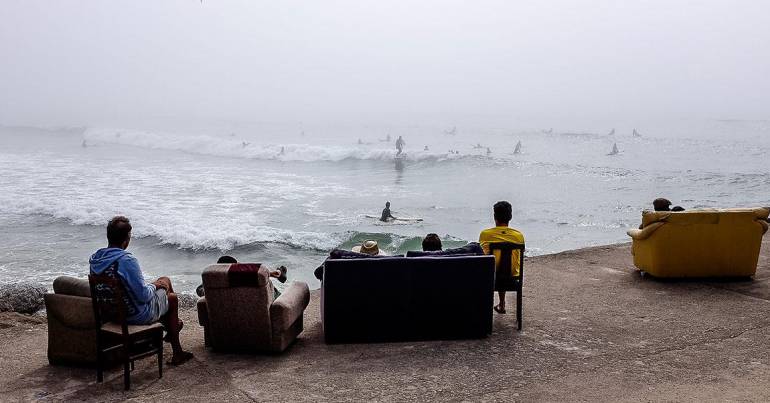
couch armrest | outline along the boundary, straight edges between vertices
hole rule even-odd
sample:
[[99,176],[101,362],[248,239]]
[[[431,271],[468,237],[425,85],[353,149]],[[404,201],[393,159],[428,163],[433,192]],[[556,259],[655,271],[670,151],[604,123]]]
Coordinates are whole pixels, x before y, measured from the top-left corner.
[[197,302],[197,312],[200,326],[208,326],[208,317],[207,302],[205,297],[201,297]]
[[288,329],[303,313],[309,302],[309,288],[306,283],[295,281],[276,299],[270,307],[270,318],[273,331]]
[[633,229],[626,232],[632,239],[636,241],[640,241],[646,239],[652,235],[652,233],[665,224],[665,222],[656,222],[646,226],[642,229]]
[[44,298],[47,314],[51,318],[57,320],[65,326],[78,329],[95,329],[96,327],[92,302],[90,297],[82,297],[63,294],[53,294],[49,293],[44,295]]
[[755,222],[756,222],[762,227],[763,235],[767,232],[770,225],[768,223],[765,219],[756,219]]

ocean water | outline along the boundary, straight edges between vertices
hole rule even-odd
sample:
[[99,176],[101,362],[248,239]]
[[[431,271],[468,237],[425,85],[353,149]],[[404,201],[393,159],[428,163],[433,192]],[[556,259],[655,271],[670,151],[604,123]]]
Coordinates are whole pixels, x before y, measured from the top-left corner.
[[[631,136],[631,126],[608,135],[609,129],[536,129],[459,127],[452,135],[449,127],[348,127],[260,124],[187,129],[106,127],[70,128],[0,127],[0,282],[33,281],[48,285],[58,275],[86,276],[89,254],[106,243],[104,226],[112,215],[126,215],[132,220],[134,237],[130,249],[138,257],[148,278],[168,274],[181,290],[190,291],[199,283],[201,270],[224,253],[245,261],[289,266],[289,277],[319,287],[311,273],[332,247],[348,248],[366,239],[377,239],[383,249],[392,254],[419,248],[421,237],[430,232],[439,233],[448,247],[476,240],[480,230],[493,225],[491,207],[497,200],[509,200],[513,206],[513,225],[526,235],[528,254],[535,255],[594,245],[628,241],[625,230],[638,226],[641,209],[649,209],[654,198],[663,196],[686,208],[770,206],[770,121],[710,121],[650,125],[638,129],[642,137]],[[391,202],[394,216],[421,217],[421,222],[381,223],[370,217],[379,215],[386,200]],[[405,156],[396,162],[394,141],[400,134],[406,141]],[[523,145],[520,155],[513,152],[518,141]],[[607,155],[616,143],[620,154]]]

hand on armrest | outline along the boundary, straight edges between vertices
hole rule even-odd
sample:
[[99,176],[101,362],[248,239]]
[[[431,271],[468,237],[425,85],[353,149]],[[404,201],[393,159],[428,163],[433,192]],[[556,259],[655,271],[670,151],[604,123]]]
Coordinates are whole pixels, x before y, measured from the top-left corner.
[[274,330],[279,329],[288,329],[297,319],[302,314],[309,303],[309,289],[307,284],[303,282],[297,282],[295,281],[276,299],[270,307],[270,313],[272,325]]

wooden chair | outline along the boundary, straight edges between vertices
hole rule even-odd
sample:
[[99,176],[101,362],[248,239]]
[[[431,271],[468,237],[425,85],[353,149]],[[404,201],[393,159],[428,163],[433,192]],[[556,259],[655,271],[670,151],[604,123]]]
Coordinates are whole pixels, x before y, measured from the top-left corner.
[[[522,290],[524,266],[524,258],[525,244],[502,242],[493,242],[489,244],[490,255],[496,250],[500,250],[500,258],[496,266],[495,287],[495,291],[515,291],[517,294],[517,306],[516,311],[518,330],[522,330]],[[511,259],[513,251],[518,251],[519,255],[519,275],[514,277],[511,268]]]
[[89,275],[89,280],[92,301],[96,323],[97,359],[97,382],[103,382],[103,374],[107,356],[117,354],[117,358],[122,361],[124,372],[124,390],[130,390],[130,373],[134,368],[134,361],[142,358],[157,355],[159,378],[163,373],[163,326],[158,322],[147,325],[131,325],[126,322],[127,310],[124,289],[115,271],[106,274],[94,275]]

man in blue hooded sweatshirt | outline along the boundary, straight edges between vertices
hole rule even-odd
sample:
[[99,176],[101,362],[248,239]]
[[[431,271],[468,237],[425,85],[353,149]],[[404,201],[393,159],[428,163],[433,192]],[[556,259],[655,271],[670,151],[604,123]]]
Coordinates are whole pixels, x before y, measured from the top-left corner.
[[130,242],[132,227],[127,217],[117,216],[109,221],[107,228],[108,247],[100,249],[93,254],[90,259],[90,273],[95,274],[110,274],[119,278],[125,290],[125,300],[127,308],[127,320],[129,324],[149,324],[161,320],[167,332],[166,340],[172,345],[173,356],[169,364],[178,365],[192,358],[192,353],[183,350],[179,340],[179,333],[182,327],[182,322],[178,317],[178,299],[172,288],[170,280],[166,277],[162,277],[150,284],[146,284],[137,260],[126,250]]

